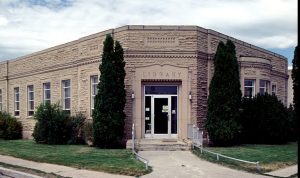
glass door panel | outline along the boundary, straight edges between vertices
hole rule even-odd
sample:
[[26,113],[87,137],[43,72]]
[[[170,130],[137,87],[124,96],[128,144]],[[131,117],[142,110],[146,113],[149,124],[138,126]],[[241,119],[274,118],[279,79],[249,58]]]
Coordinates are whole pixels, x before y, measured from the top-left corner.
[[169,121],[168,117],[169,107],[168,102],[168,98],[154,98],[154,134],[168,134],[168,121]]

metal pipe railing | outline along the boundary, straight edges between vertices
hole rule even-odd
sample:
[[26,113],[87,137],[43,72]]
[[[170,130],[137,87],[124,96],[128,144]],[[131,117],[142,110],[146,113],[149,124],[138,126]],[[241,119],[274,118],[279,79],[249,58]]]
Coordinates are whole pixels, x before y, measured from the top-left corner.
[[136,159],[140,160],[141,161],[145,164],[145,169],[148,170],[148,165],[149,161],[148,160],[144,158],[135,151],[135,129],[134,124],[133,122],[132,129],[132,153],[135,155]]

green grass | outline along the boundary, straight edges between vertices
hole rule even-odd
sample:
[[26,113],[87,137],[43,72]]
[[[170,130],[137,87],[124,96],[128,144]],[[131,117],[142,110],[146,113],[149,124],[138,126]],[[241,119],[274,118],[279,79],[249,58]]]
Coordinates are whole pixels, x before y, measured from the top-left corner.
[[[298,163],[298,151],[297,153],[298,147],[298,143],[296,142],[283,145],[265,145],[249,144],[237,146],[229,147],[206,147],[205,149],[221,154],[232,157],[240,159],[254,162],[258,161],[261,168],[261,173],[267,172],[286,167],[287,166],[293,165]],[[243,163],[235,161],[220,157],[220,161],[216,161],[216,156],[209,153],[200,154],[200,150],[196,150],[192,151],[198,156],[204,159],[227,166],[238,169],[242,169],[247,171],[256,172],[256,166],[251,164]]]
[[31,140],[11,140],[13,141],[0,140],[0,154],[4,155],[8,155],[24,159],[29,160],[40,162],[44,162],[63,165],[74,167],[82,169],[87,169],[106,172],[111,173],[128,175],[137,176],[143,175],[149,172],[150,170],[146,171],[143,163],[135,159],[130,150],[122,149],[99,149],[91,147],[84,145],[53,145],[37,144]]

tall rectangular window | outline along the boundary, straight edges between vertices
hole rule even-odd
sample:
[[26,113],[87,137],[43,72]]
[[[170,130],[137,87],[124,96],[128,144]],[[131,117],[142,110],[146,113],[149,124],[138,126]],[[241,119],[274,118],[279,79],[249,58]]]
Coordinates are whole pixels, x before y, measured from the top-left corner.
[[0,88],[0,111],[4,110],[3,109],[3,105],[2,96],[2,90]]
[[270,82],[266,80],[260,80],[259,91],[260,94],[264,94],[269,92],[269,84]]
[[63,104],[63,110],[70,111],[67,113],[70,113],[71,105],[71,81],[69,80],[63,80],[62,83],[62,88]]
[[91,114],[93,113],[95,102],[95,97],[97,93],[97,91],[98,77],[96,74],[95,76],[91,76]]
[[245,79],[244,82],[244,96],[247,97],[251,98],[252,97],[255,95],[255,80],[251,79]]
[[277,89],[277,88],[276,84],[272,84],[272,95],[276,95]]
[[19,91],[19,87],[15,87],[14,90],[14,114],[15,116],[19,116],[20,114],[20,100]]
[[46,82],[48,83],[43,83],[43,102],[47,102],[51,103],[51,86],[50,82]]
[[34,86],[32,85],[28,85],[27,88],[27,92],[28,108],[28,116],[32,116],[34,113]]

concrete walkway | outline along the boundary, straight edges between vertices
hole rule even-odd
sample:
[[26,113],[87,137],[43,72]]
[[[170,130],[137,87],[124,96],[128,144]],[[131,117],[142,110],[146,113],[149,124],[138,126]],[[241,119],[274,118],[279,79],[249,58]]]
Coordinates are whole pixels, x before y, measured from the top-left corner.
[[9,156],[0,155],[0,162],[2,162],[8,164],[15,165],[23,167],[43,171],[41,172],[52,173],[65,177],[80,178],[128,178],[131,176],[125,176],[121,175],[111,174],[101,172],[79,169],[74,168],[65,166],[58,165],[45,163],[40,163],[16,158]]
[[[149,160],[149,164],[153,167],[153,172],[149,174],[142,176],[142,178],[216,178],[220,177],[225,178],[269,178],[272,176],[281,177],[287,177],[293,175],[297,173],[297,165],[286,168],[268,173],[271,176],[266,176],[262,175],[249,173],[242,171],[232,169],[200,159],[189,151],[142,151],[138,153],[144,157]],[[0,155],[0,162],[8,164],[15,165],[23,167],[42,171],[48,173],[52,173],[66,177],[79,178],[128,178],[131,176],[126,176],[86,170],[82,170],[70,167],[57,165],[53,164],[43,163],[34,162],[8,156]]]
[[266,174],[279,177],[289,177],[297,173],[298,173],[298,165],[293,165],[295,166],[292,166],[285,168],[270,172],[266,173]]
[[264,176],[262,175],[249,173],[242,171],[232,169],[205,161],[200,159],[189,151],[140,151],[139,154],[149,160],[149,164],[153,167],[153,172],[149,174],[141,177],[144,178],[220,178],[261,178],[265,177],[266,178],[270,178],[270,176]]

